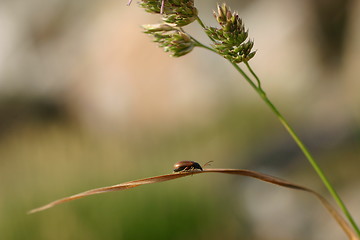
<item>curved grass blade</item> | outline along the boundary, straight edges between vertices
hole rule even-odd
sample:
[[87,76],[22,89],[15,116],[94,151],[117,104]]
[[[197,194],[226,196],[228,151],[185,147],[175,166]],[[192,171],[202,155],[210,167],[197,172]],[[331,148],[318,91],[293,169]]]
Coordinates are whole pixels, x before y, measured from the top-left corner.
[[34,209],[28,212],[28,214],[30,214],[48,209],[56,205],[81,198],[91,195],[103,193],[128,189],[143,185],[172,180],[178,178],[183,177],[194,174],[194,172],[183,172],[185,173],[177,174],[172,174],[162,175],[154,177],[146,178],[138,180],[127,182],[120,184],[104,187],[93,189],[67,197],[60,199],[54,201],[41,207]]
[[279,178],[258,172],[244,169],[205,169],[202,171],[190,171],[157,176],[123,183],[115,185],[89,190],[84,192],[60,199],[56,200],[38,208],[32,210],[28,212],[30,214],[45,210],[62,203],[85,197],[91,195],[115,191],[125,190],[131,188],[143,185],[167,181],[179,178],[202,173],[222,173],[238,175],[250,177],[280,186],[292,189],[304,191],[312,194],[316,196],[321,202],[340,226],[346,234],[350,240],[360,240],[353,230],[339,213],[325,198],[315,191],[309,188],[283,180]]
[[337,222],[346,234],[350,240],[359,240],[359,237],[357,235],[345,220],[335,208],[321,195],[315,191],[309,188],[296,184],[294,184],[285,180],[265,174],[254,171],[243,169],[205,169],[204,172],[208,172],[223,173],[239,175],[255,178],[260,180],[284,187],[307,192],[312,194],[316,196]]

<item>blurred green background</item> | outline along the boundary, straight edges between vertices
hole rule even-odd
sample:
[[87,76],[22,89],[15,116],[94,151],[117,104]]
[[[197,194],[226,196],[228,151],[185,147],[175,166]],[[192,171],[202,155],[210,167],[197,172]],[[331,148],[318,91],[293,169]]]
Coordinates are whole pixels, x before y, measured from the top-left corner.
[[[159,22],[159,17],[147,14],[134,3],[126,8],[126,1],[64,0],[32,1],[0,0],[0,239],[18,240],[29,239],[45,240],[92,239],[296,239],[345,239],[345,235],[319,202],[311,196],[242,177],[213,174],[200,175],[163,183],[145,186],[125,191],[93,196],[64,204],[34,215],[26,215],[26,211],[57,199],[90,189],[172,172],[174,162],[191,159],[203,164],[211,160],[214,168],[246,168],[274,175],[312,188],[329,196],[310,166],[277,120],[251,89],[226,61],[202,49],[197,49],[185,57],[175,59],[162,52],[141,30],[140,25]],[[242,16],[251,37],[255,42],[256,56],[250,63],[262,80],[264,89],[309,147],[351,211],[356,221],[360,222],[359,162],[360,158],[360,2],[352,0],[306,1],[228,0],[228,4]],[[211,13],[218,1],[196,1],[200,16],[206,23],[216,25]],[[209,42],[195,22],[186,28],[192,35],[204,42]]]

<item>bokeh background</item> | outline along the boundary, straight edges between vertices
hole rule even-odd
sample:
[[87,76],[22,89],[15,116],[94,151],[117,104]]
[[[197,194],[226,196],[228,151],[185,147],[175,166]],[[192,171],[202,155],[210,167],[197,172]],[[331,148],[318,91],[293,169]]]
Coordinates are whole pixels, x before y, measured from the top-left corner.
[[[212,168],[246,168],[274,175],[312,188],[329,196],[309,164],[275,117],[247,84],[224,59],[200,48],[179,59],[171,58],[154,44],[141,30],[140,25],[159,22],[159,16],[147,14],[134,3],[128,8],[125,0],[46,0],[0,0],[0,239],[19,240],[30,239],[42,240],[99,239],[251,239],[257,240],[346,239],[345,235],[319,202],[312,196],[249,179],[219,174],[207,174],[136,188],[131,190],[94,196],[61,205],[41,213],[26,215],[27,211],[56,199],[90,189],[172,172],[173,163],[182,160],[192,160],[201,163],[213,161]],[[262,80],[264,89],[309,147],[353,214],[356,221],[360,223],[360,80],[360,2],[353,0],[227,0],[232,9],[238,11],[255,42],[256,56],[250,63]],[[216,25],[211,13],[217,0],[197,0],[199,15],[209,25]],[[204,43],[210,42],[195,23],[185,29]]]

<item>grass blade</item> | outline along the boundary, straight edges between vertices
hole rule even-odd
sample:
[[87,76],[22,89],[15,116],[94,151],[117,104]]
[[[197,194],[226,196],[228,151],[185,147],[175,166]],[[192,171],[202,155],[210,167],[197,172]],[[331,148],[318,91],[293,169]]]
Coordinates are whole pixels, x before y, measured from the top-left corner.
[[50,208],[56,205],[77,199],[92,195],[115,191],[125,190],[131,188],[137,187],[142,185],[155,183],[167,181],[188,176],[193,175],[204,173],[221,173],[239,175],[253,178],[273,184],[284,187],[296,190],[304,191],[309,193],[317,197],[324,206],[329,212],[346,234],[350,240],[360,240],[356,234],[345,220],[333,206],[321,195],[315,191],[309,188],[272,176],[258,172],[244,169],[205,169],[202,171],[190,171],[157,176],[148,178],[141,179],[110,186],[98,188],[90,190],[67,197],[60,199],[56,200],[38,208],[32,210],[27,213],[30,214],[45,210]]

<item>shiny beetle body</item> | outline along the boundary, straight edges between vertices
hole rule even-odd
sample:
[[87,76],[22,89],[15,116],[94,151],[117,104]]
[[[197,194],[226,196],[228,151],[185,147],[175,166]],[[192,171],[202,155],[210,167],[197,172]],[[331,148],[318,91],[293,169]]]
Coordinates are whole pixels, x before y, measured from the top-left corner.
[[203,170],[199,163],[192,161],[179,161],[181,162],[177,162],[174,166],[174,172],[185,172],[197,170],[199,171],[203,171]]

